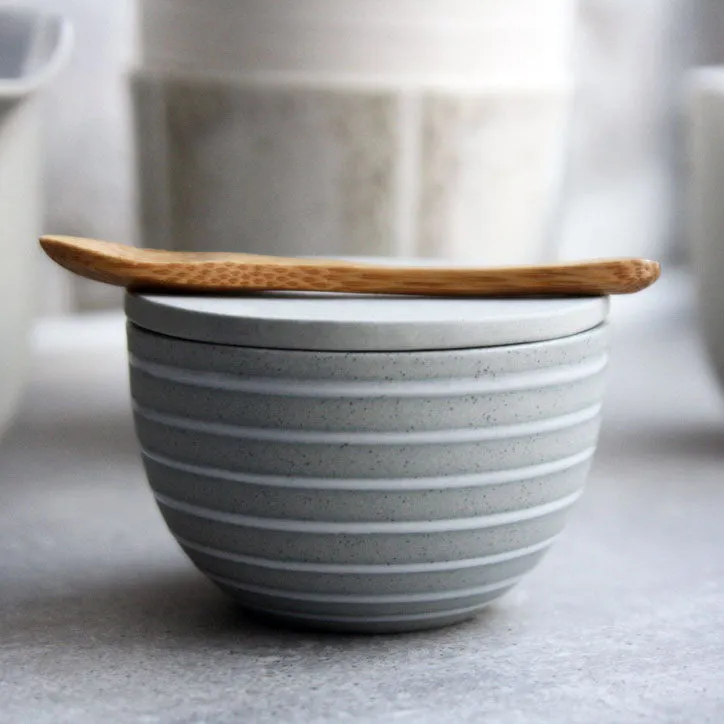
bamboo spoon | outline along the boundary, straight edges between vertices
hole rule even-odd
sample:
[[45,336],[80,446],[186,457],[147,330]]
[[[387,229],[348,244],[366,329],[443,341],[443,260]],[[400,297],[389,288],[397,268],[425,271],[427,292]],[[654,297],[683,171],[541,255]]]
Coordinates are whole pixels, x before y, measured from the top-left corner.
[[182,252],[141,249],[114,243],[64,236],[44,236],[39,241],[48,256],[65,268],[83,277],[106,283],[144,291],[229,292],[284,291],[303,291],[454,296],[516,296],[604,295],[632,293],[646,288],[658,279],[661,270],[658,263],[642,259],[620,259],[505,268],[404,267],[333,260],[284,258],[236,253]]

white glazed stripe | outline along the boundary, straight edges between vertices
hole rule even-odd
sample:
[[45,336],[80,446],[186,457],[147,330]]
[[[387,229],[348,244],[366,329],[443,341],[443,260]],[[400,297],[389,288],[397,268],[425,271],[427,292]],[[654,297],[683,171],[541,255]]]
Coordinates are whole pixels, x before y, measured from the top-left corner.
[[225,480],[247,485],[296,489],[325,490],[370,490],[390,492],[405,490],[428,490],[462,488],[524,482],[566,471],[590,461],[595,451],[595,447],[589,447],[580,452],[565,458],[527,467],[477,473],[462,474],[440,477],[390,478],[330,478],[296,477],[232,471],[196,465],[175,459],[143,448],[143,456],[164,467],[177,470],[211,480]]
[[282,444],[387,446],[399,445],[462,444],[472,442],[521,438],[567,429],[592,421],[600,416],[601,404],[594,404],[576,412],[520,424],[481,428],[408,432],[389,431],[355,432],[346,431],[340,432],[291,430],[268,428],[254,428],[204,421],[157,412],[134,403],[133,409],[136,416],[169,428],[243,440],[251,440]]
[[402,574],[413,574],[443,572],[449,573],[474,568],[486,568],[542,552],[548,549],[560,534],[555,535],[525,547],[474,558],[417,563],[356,564],[312,563],[300,561],[275,560],[222,550],[192,541],[175,534],[176,541],[184,548],[215,559],[232,562],[274,571],[316,574],[392,576]]
[[522,578],[524,574],[519,575],[505,580],[466,589],[439,591],[434,593],[386,594],[375,595],[310,593],[299,591],[291,591],[255,585],[220,576],[208,571],[203,571],[208,577],[217,582],[247,593],[285,600],[311,602],[323,604],[388,604],[421,603],[443,601],[478,596],[508,588],[514,585]]
[[322,521],[264,518],[220,511],[177,500],[169,496],[154,492],[154,496],[159,506],[199,519],[238,527],[265,531],[290,532],[302,534],[366,535],[387,534],[404,535],[477,530],[503,527],[548,516],[569,508],[576,502],[583,492],[582,488],[561,498],[539,505],[517,510],[474,517],[427,521],[376,521],[372,522]]
[[131,368],[136,369],[151,377],[191,386],[263,395],[312,398],[366,398],[453,397],[491,393],[520,392],[568,384],[600,374],[607,367],[608,355],[604,353],[583,362],[521,373],[471,379],[456,379],[442,378],[419,381],[397,381],[373,380],[366,382],[333,382],[252,377],[243,377],[226,373],[198,371],[144,360],[133,354],[129,355]]

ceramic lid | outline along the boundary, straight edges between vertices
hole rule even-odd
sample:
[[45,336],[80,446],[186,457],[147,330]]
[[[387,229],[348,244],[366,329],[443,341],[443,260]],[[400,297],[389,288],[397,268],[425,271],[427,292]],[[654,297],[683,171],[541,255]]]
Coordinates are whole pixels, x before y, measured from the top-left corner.
[[272,293],[249,296],[200,296],[146,295],[130,293],[126,299],[126,313],[133,323],[148,330],[183,339],[238,346],[287,349],[342,351],[409,351],[485,347],[548,340],[571,335],[596,327],[607,317],[608,301],[605,297],[547,299],[468,299]]

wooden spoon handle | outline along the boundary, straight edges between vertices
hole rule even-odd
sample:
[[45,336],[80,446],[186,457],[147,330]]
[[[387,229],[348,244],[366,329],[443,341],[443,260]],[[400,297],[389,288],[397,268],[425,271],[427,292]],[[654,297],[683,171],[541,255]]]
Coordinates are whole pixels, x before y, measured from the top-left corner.
[[380,293],[455,296],[577,296],[623,294],[637,292],[653,283],[659,276],[660,270],[647,260],[631,259],[614,259],[560,264],[501,268],[409,268],[400,275],[398,270],[384,268],[354,272],[346,269],[341,275],[349,291],[376,291]]
[[660,275],[660,264],[644,259],[618,259],[531,266],[499,268],[404,267],[334,260],[285,258],[229,253],[191,253],[141,249],[99,241],[70,237],[46,236],[41,238],[41,245],[48,255],[62,266],[84,277],[133,289],[199,292],[304,291],[409,295],[476,296],[603,295],[636,292],[652,284]]

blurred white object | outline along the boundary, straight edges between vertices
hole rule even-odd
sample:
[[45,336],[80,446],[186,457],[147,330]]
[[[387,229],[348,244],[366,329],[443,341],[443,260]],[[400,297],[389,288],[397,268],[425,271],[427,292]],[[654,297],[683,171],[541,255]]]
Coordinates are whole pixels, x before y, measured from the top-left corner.
[[138,26],[140,63],[147,69],[240,76],[286,74],[297,76],[336,76],[349,82],[366,77],[372,82],[414,80],[423,85],[437,82],[476,86],[491,83],[525,83],[533,80],[568,79],[575,3],[571,0],[274,0],[210,0],[202,4],[196,0],[141,0]]
[[[43,134],[48,160],[44,181],[46,196],[43,228],[49,232],[105,238],[127,243],[135,242],[132,152],[126,71],[131,50],[133,0],[11,0],[20,6],[63,15],[73,25],[75,40],[73,52],[67,64],[43,98]],[[42,258],[40,264],[43,281],[43,294],[39,300],[40,314],[55,315],[78,309],[119,307],[122,297],[115,289],[72,277]]]
[[37,95],[54,76],[68,56],[72,40],[70,25],[59,16],[18,9],[0,9],[0,259],[0,428],[4,426],[12,413],[21,389],[27,349],[27,336],[39,288],[34,263],[42,220],[42,152],[40,140],[40,116]]
[[702,0],[580,0],[577,64],[578,89],[558,250],[563,258],[606,256],[670,256],[681,245],[683,211],[681,190],[684,155],[680,123],[682,112],[681,84],[684,74],[702,54],[702,27],[706,24],[703,8],[724,8],[724,4]]
[[333,253],[441,256],[495,263],[536,262],[551,254],[550,222],[556,208],[572,89],[571,52],[576,0],[250,0],[240,3],[233,0],[140,0],[138,62],[134,80],[137,132],[141,168],[142,240],[145,245],[186,249],[211,248],[286,254]]
[[691,177],[689,199],[689,212],[692,259],[696,274],[700,319],[710,356],[721,381],[724,385],[724,66],[697,70],[691,75],[690,86],[689,148]]

